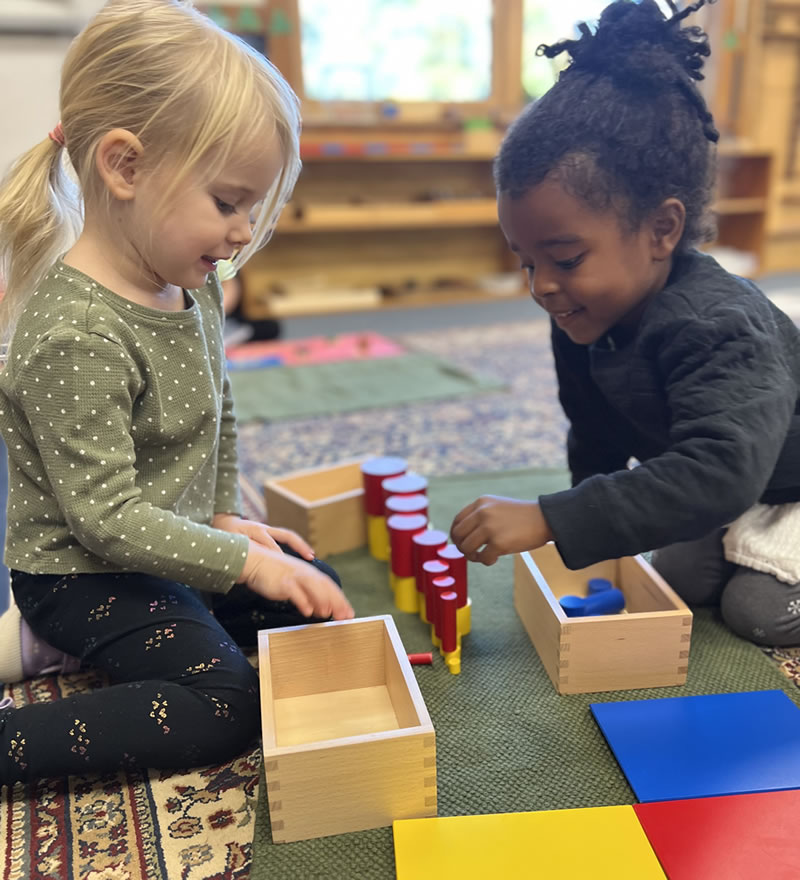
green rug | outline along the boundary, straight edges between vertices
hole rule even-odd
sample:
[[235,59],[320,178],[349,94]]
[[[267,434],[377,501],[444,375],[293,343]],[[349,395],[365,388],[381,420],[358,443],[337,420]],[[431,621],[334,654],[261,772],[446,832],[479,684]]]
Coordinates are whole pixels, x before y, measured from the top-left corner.
[[490,377],[478,376],[426,353],[411,353],[395,357],[318,364],[230,371],[237,421],[244,422],[255,420],[273,421],[333,414],[370,408],[395,406],[505,388],[505,383]]
[[[557,695],[512,607],[512,565],[510,557],[489,568],[470,566],[470,593],[473,603],[473,633],[464,640],[462,675],[450,677],[437,655],[434,667],[415,667],[416,676],[436,730],[439,816],[633,804],[635,798],[589,711],[589,703],[781,688],[797,703],[800,694],[757,647],[732,635],[712,612],[703,609],[695,613],[688,682],[681,687],[567,696]],[[395,876],[392,831],[386,828],[282,845],[272,845],[266,801],[260,797],[256,818],[251,880],[307,880],[311,878],[387,880]],[[566,486],[563,472],[524,472],[431,479],[430,490],[432,520],[447,529],[454,513],[483,492],[529,498]],[[392,612],[386,567],[359,550],[330,559],[340,575],[359,617]],[[393,614],[407,651],[430,650],[428,630],[417,618],[397,612]]]

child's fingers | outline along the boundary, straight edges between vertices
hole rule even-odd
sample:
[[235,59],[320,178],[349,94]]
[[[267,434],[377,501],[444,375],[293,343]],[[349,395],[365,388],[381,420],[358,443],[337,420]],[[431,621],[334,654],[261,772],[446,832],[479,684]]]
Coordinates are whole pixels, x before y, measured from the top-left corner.
[[285,598],[294,604],[301,613],[307,617],[311,617],[314,613],[314,604],[304,588],[301,581],[291,577],[285,588]]
[[461,531],[465,519],[469,518],[472,514],[480,505],[480,499],[478,499],[464,508],[455,516],[451,525],[451,536],[455,539],[455,535]]
[[268,533],[277,541],[287,545],[301,555],[304,559],[311,560],[315,559],[315,553],[309,544],[298,534],[291,530],[278,527],[264,526]]
[[312,608],[315,616],[326,618],[331,617],[335,619],[349,619],[354,616],[354,612],[350,604],[339,587],[327,576],[313,569],[307,576],[305,572],[298,578],[300,586]]
[[282,553],[282,551],[275,539],[271,534],[271,530],[263,524],[253,522],[249,522],[242,527],[242,531],[245,535],[256,543],[269,549]]

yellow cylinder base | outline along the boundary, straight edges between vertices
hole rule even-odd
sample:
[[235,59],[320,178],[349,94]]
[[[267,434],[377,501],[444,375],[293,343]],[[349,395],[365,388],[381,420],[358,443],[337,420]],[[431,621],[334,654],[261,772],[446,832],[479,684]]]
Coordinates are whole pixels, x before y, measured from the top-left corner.
[[404,612],[415,614],[418,612],[418,603],[416,585],[416,581],[414,577],[398,577],[392,573],[390,577],[395,599],[395,607]]
[[471,599],[468,597],[466,605],[457,609],[457,631],[460,637],[469,634],[471,631]]
[[390,556],[390,542],[385,518],[382,516],[367,515],[367,532],[369,552],[376,560],[383,561],[388,561]]
[[455,651],[445,653],[444,656],[445,662],[448,669],[451,674],[460,674],[461,670],[461,649],[460,644]]
[[427,619],[426,610],[426,605],[425,594],[421,592],[417,591],[418,611],[421,621],[426,624],[428,624],[431,622]]

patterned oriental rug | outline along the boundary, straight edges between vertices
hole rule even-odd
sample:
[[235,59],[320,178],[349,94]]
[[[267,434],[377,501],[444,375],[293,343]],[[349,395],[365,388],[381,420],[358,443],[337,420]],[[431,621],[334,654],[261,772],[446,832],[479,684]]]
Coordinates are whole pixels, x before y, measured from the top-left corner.
[[[228,764],[181,773],[116,774],[102,777],[77,777],[0,790],[0,876],[5,880],[237,880],[250,876],[256,805],[261,761],[258,743]],[[509,390],[440,401],[266,424],[248,423],[239,430],[246,514],[256,518],[263,513],[261,487],[267,478],[298,469],[373,453],[403,455],[414,470],[431,475],[532,468],[564,468],[565,422],[558,404],[546,323],[540,321],[404,335],[397,339],[408,349],[433,353],[465,369],[496,377]],[[4,689],[19,704],[50,700],[103,685],[97,674],[85,673],[76,676],[42,678]],[[800,649],[772,649],[765,651],[788,678],[800,686]],[[307,880],[276,875],[272,880]]]

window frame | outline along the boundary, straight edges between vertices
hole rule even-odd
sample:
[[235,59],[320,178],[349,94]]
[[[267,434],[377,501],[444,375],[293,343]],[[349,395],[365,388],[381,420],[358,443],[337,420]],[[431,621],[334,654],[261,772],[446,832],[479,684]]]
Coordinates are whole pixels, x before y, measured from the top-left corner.
[[[524,0],[492,0],[492,59],[489,96],[485,101],[469,102],[391,102],[396,111],[390,116],[385,113],[387,101],[319,101],[308,98],[304,89],[300,27],[299,0],[271,0],[268,7],[270,20],[279,15],[288,25],[279,33],[273,32],[268,23],[268,56],[286,78],[301,100],[304,125],[312,127],[375,126],[442,128],[460,127],[466,118],[485,117],[501,123],[510,121],[522,105],[522,20]],[[519,34],[519,39],[508,39],[511,34]]]

